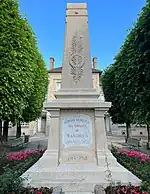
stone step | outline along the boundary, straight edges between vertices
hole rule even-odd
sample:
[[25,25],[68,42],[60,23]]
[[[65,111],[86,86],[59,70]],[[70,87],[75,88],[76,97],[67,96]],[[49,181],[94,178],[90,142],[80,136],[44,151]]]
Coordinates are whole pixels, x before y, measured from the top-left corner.
[[[72,182],[74,183],[70,182],[59,182],[43,181],[44,182],[40,181],[42,182],[36,181],[32,181],[32,184],[29,183],[28,181],[28,183],[34,187],[37,187],[38,184],[38,187],[42,187],[41,186],[45,187],[45,186],[50,188],[51,187],[55,187],[60,186],[62,188],[62,192],[68,193],[69,194],[69,192],[82,193],[84,194],[84,192],[90,193],[90,194],[94,191],[95,183],[84,183],[78,182],[76,183]],[[26,187],[26,184],[25,185]]]

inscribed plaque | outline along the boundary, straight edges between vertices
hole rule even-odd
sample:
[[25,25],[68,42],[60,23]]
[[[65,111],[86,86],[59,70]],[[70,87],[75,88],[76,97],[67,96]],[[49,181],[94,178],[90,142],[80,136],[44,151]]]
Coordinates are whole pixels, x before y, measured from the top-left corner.
[[84,115],[80,114],[80,115],[67,116],[62,119],[61,132],[62,130],[62,142],[65,148],[75,146],[79,146],[90,147],[92,144],[92,120],[88,115]]

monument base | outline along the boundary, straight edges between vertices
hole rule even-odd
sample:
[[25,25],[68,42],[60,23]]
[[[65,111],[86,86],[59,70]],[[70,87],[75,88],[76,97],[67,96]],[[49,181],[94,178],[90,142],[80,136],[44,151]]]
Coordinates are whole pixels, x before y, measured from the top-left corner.
[[[94,163],[61,164],[57,166],[53,165],[57,163],[51,163],[57,158],[56,154],[52,154],[50,150],[47,150],[41,158],[30,168],[21,176],[28,179],[24,181],[25,186],[29,185],[35,187],[52,187],[61,186],[64,192],[94,192],[94,186],[97,184],[103,185],[101,186],[106,187],[111,183],[109,182],[116,183],[120,182],[126,185],[130,183],[134,185],[140,185],[141,181],[134,175],[118,163],[114,157],[109,150],[105,150],[106,155],[102,156],[103,150],[101,153],[101,158],[102,164],[98,165]],[[111,175],[108,179],[108,175],[111,171]],[[109,172],[108,169],[107,164],[109,164]],[[105,161],[107,157],[107,162]]]

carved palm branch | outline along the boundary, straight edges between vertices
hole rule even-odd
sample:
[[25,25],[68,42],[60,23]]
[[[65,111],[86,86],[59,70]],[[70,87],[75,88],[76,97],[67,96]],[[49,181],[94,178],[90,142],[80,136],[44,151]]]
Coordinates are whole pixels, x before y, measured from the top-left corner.
[[80,79],[83,74],[83,68],[82,68],[84,64],[83,53],[83,45],[82,38],[80,34],[76,32],[76,34],[74,35],[72,39],[71,52],[70,62],[71,70],[71,75],[72,75],[74,80],[76,83],[80,81]]

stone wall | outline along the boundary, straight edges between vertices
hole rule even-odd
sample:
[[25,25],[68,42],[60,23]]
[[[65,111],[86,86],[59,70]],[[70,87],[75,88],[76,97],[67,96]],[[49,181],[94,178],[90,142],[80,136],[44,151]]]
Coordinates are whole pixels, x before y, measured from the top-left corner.
[[[27,135],[33,136],[36,132],[37,125],[36,121],[32,121],[34,122],[26,123],[22,124],[21,126],[21,130],[22,134],[21,135],[24,133]],[[16,126],[12,127],[11,123],[9,126],[8,135],[9,136],[16,136]]]
[[[114,124],[111,123],[111,131],[113,136],[126,136],[126,128],[125,124],[120,125]],[[146,137],[147,135],[147,130],[145,126],[141,126],[131,125],[132,135],[133,136],[142,137]]]
[[50,74],[49,75],[49,80],[48,93],[47,100],[55,99],[54,94],[56,90],[56,86],[55,88],[57,82],[61,81],[61,73],[52,73]]

